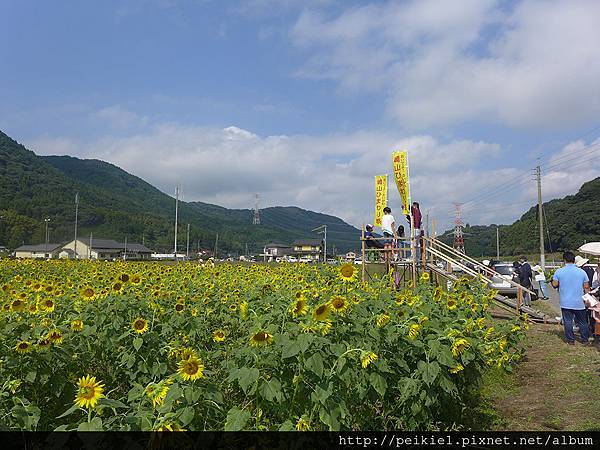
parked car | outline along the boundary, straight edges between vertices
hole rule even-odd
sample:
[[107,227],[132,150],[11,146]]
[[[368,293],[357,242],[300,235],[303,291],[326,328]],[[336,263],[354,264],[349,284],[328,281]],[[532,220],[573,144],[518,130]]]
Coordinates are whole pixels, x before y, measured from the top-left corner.
[[[501,275],[492,277],[490,288],[494,289],[500,294],[506,296],[516,297],[518,288],[510,283],[513,277],[514,269],[512,263],[499,263],[495,265],[495,270]],[[534,286],[531,290],[535,293],[532,297],[532,300],[537,300],[537,290]]]

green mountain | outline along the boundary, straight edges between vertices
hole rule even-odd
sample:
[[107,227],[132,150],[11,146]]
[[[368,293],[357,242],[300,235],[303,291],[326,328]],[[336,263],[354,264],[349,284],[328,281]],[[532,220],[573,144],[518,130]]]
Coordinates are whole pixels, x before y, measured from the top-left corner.
[[[571,250],[575,250],[585,242],[600,241],[600,220],[598,216],[600,212],[600,177],[583,184],[577,194],[543,203],[543,208],[546,218],[545,229],[545,250],[551,252]],[[534,253],[539,250],[539,237],[538,210],[537,205],[528,210],[522,217],[511,225],[500,225],[499,230],[501,251],[502,255],[516,255],[524,253]],[[465,250],[467,254],[475,256],[496,254],[496,224],[486,226],[471,226],[467,225],[464,229],[465,237]],[[452,231],[447,231],[441,238],[444,242],[452,243],[453,237]]]
[[[174,238],[174,218],[175,200],[143,180],[111,164],[97,160],[84,160],[67,156],[38,156],[0,131],[0,245],[14,248],[25,243],[42,243],[45,238],[45,217],[50,218],[50,241],[57,242],[71,239],[74,232],[75,209],[74,196],[79,191],[79,235],[100,237],[142,242],[155,251],[172,251]],[[328,226],[328,248],[343,252],[357,248],[360,231],[336,217],[292,207],[274,207],[261,209],[261,225],[252,225],[252,211],[248,209],[229,209],[201,202],[179,202],[179,250],[185,250],[187,226],[190,223],[190,247],[213,248],[218,232],[219,248],[222,252],[243,253],[247,243],[249,251],[257,252],[268,242],[290,243],[296,239],[319,237],[310,230],[324,224]]]

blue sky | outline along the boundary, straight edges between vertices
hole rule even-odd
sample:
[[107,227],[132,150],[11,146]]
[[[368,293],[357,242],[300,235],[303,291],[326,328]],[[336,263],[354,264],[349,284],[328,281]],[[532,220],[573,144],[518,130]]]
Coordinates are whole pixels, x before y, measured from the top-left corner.
[[[372,175],[390,171],[389,154],[400,147],[409,150],[414,197],[444,226],[448,226],[453,201],[465,202],[465,218],[472,223],[509,222],[520,216],[535,200],[535,186],[526,179],[539,156],[544,170],[544,197],[553,199],[575,191],[584,182],[600,174],[596,150],[600,133],[600,65],[598,55],[600,4],[592,0],[554,1],[466,0],[460,3],[431,0],[416,1],[250,0],[244,2],[197,0],[60,1],[50,2],[5,0],[0,5],[3,27],[0,33],[0,128],[39,154],[63,154],[111,161],[171,194],[176,183],[183,183],[186,199],[216,203],[230,207],[251,207],[254,192],[261,192],[263,206],[293,205],[334,214],[356,225],[372,219],[373,196]],[[399,198],[392,196],[392,208],[399,208]],[[513,191],[497,188],[508,181]]]

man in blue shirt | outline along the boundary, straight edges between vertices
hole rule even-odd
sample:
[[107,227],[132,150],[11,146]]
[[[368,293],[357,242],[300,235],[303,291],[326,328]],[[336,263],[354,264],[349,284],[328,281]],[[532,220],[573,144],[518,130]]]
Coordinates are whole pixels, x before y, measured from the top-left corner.
[[573,318],[577,322],[583,345],[588,345],[589,333],[589,329],[587,323],[587,312],[582,297],[585,293],[589,291],[589,283],[587,274],[575,265],[575,256],[572,252],[568,251],[563,254],[565,266],[557,270],[554,275],[552,281],[552,286],[559,289],[560,303],[562,313],[565,336],[568,344],[575,345],[575,336],[573,330]]

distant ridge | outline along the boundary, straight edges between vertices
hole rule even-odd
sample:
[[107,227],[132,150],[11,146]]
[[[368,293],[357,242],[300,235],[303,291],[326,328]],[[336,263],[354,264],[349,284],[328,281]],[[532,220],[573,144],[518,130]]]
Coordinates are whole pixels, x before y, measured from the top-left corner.
[[[576,194],[553,200],[543,203],[543,210],[545,214],[547,223],[545,234],[546,251],[556,251],[575,250],[585,242],[600,241],[600,176],[588,182],[584,183]],[[539,251],[539,241],[538,210],[537,205],[528,210],[523,216],[512,224],[499,226],[501,255],[517,255],[523,253],[534,253]],[[468,254],[474,256],[488,256],[496,254],[496,224],[486,226],[466,226],[465,231],[465,249]],[[447,231],[441,238],[444,242],[451,243],[453,238],[452,231]]]
[[[51,240],[58,241],[72,238],[74,218],[74,198],[76,191],[80,194],[79,236],[87,236],[92,233],[118,240],[128,239],[142,242],[155,251],[173,251],[174,229],[174,199],[143,180],[110,163],[94,159],[81,159],[69,156],[39,156],[0,131],[0,216],[0,244],[12,248],[25,244],[36,244],[44,241],[45,234],[43,218],[50,217]],[[179,251],[185,251],[187,224],[190,223],[190,246],[192,251],[199,247],[213,249],[217,232],[219,236],[219,248],[225,252],[243,254],[247,243],[250,252],[258,252],[268,242],[290,243],[295,239],[319,237],[310,230],[324,224],[328,225],[328,247],[340,253],[358,248],[360,231],[336,217],[295,207],[273,207],[261,209],[261,225],[252,225],[252,211],[248,209],[230,209],[202,202],[180,202],[179,219]]]

